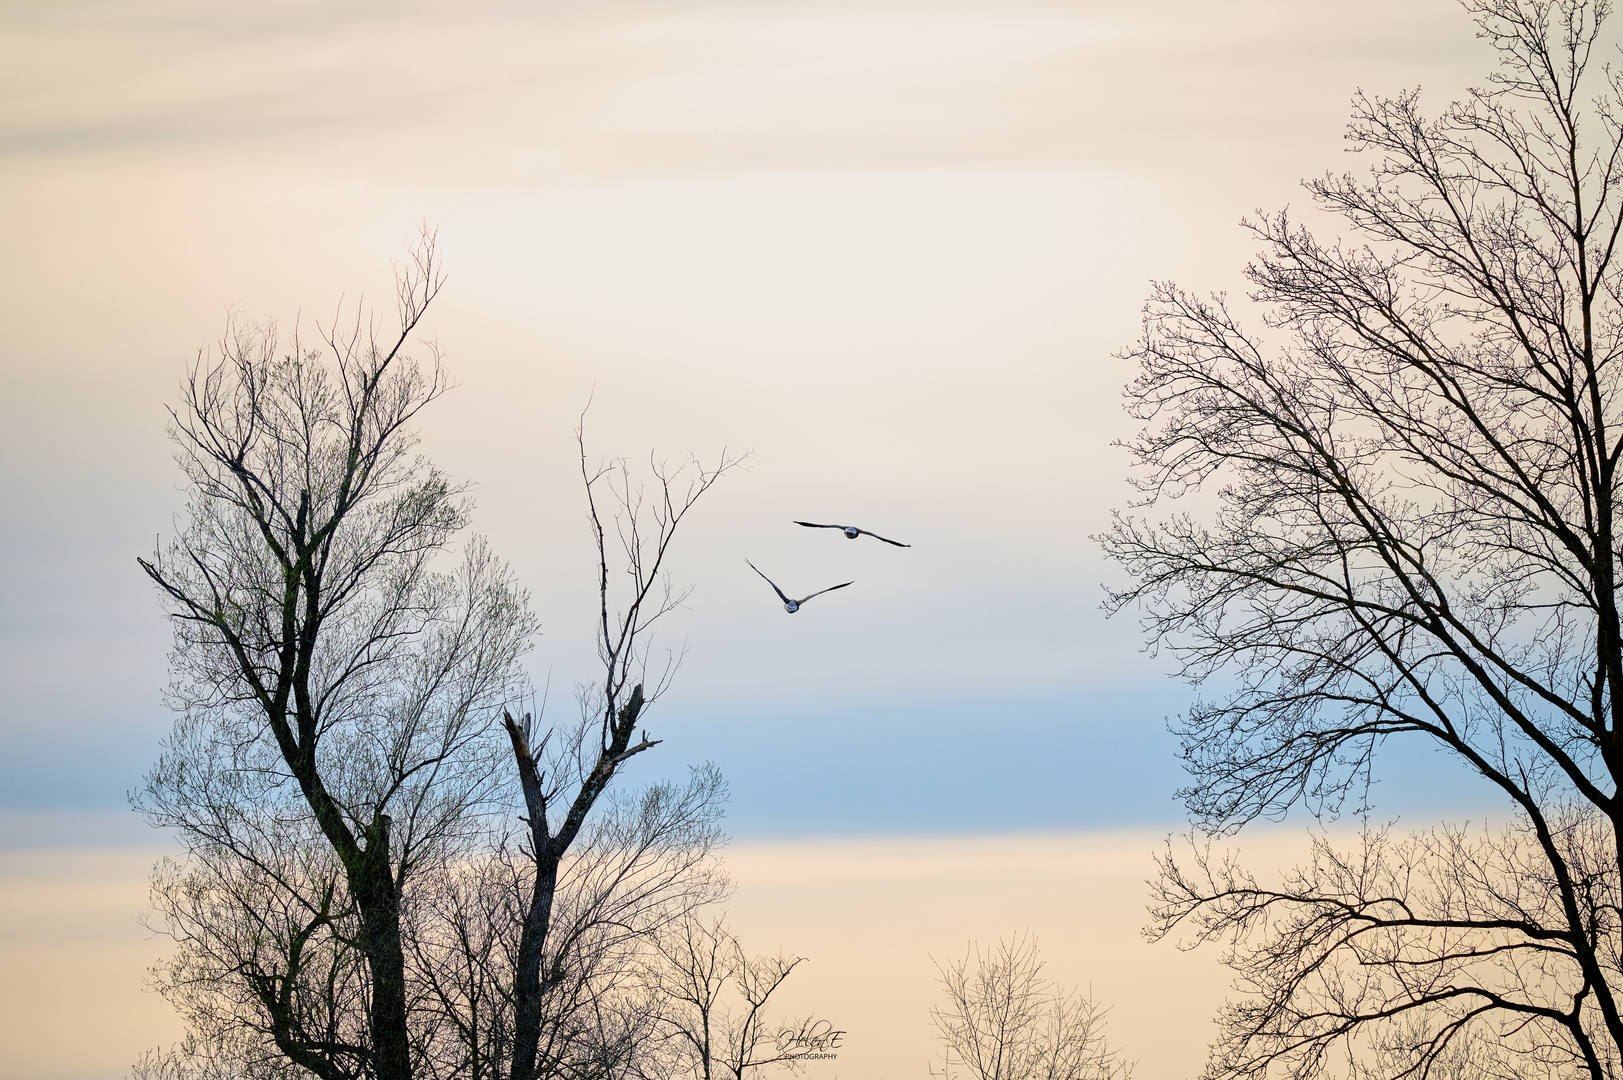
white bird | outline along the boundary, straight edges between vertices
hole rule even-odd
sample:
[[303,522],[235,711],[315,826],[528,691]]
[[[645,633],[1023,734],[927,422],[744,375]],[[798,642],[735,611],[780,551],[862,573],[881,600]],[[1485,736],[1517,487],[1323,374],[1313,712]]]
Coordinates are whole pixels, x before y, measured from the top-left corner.
[[784,603],[785,611],[792,614],[798,611],[800,607],[810,599],[818,595],[848,586],[855,582],[848,582],[824,589],[797,600],[787,597],[776,584],[748,560],[746,560],[747,564],[770,585],[778,596]]
[[847,539],[855,539],[860,535],[868,535],[892,545],[902,547],[910,547],[911,545],[888,539],[870,531],[847,525],[821,524],[802,521],[795,521],[794,523],[805,527],[816,528],[833,528],[841,530]]

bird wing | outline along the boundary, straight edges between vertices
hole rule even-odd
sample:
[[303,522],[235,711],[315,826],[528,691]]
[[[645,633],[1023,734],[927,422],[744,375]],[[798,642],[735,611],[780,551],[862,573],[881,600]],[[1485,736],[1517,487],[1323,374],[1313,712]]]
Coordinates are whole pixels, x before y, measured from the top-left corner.
[[903,547],[911,547],[911,545],[886,538],[870,531],[858,528],[857,532],[864,535],[867,535],[891,545]]
[[803,604],[813,597],[847,586],[854,583],[854,580],[821,590],[797,601],[798,604]]
[[782,601],[786,604],[790,603],[790,600],[775,583],[757,568],[746,558],[747,564],[771,586]]
[[843,526],[831,524],[821,524],[802,521],[797,520],[793,523],[806,527],[821,528],[830,528],[843,529]]

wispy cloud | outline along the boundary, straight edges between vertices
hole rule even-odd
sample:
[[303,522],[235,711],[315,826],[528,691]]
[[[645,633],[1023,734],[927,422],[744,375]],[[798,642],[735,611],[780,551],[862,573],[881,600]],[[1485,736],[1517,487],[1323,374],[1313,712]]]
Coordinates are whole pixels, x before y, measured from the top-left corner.
[[342,12],[297,0],[275,0],[246,13],[187,3],[12,5],[0,20],[0,45],[13,60],[0,81],[0,154],[19,156],[145,149],[158,152],[265,149],[443,173],[473,167],[510,179],[679,169],[883,167],[1025,161],[1139,160],[1186,153],[1188,139],[1228,138],[1236,126],[1265,125],[1282,134],[1323,109],[1309,68],[1354,54],[1377,65],[1418,46],[1412,17],[1398,37],[1376,11],[1359,6],[1339,18],[1308,20],[1281,0],[1217,6],[1186,1],[1152,8],[1108,3],[854,3],[345,5]]

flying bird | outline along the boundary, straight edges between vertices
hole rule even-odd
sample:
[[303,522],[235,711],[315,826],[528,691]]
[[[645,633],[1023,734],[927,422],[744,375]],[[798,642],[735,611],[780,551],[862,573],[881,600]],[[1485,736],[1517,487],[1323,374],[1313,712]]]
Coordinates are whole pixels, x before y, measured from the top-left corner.
[[845,525],[823,524],[800,521],[793,522],[804,527],[817,528],[832,528],[841,530],[847,539],[855,539],[860,535],[867,535],[891,545],[902,547],[910,547],[911,545],[888,539],[870,531],[853,526]]
[[785,611],[792,614],[798,611],[800,607],[810,599],[818,595],[848,586],[854,582],[848,582],[824,589],[797,600],[787,597],[780,588],[748,560],[746,560],[747,564],[770,585],[778,596],[784,603]]

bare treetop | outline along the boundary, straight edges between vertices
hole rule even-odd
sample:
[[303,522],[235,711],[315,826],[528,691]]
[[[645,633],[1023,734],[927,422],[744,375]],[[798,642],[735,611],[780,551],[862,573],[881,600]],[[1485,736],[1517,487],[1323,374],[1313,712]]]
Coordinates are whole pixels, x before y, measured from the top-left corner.
[[[1411,847],[1443,892],[1422,896],[1392,874],[1388,846],[1372,833],[1343,866],[1320,865],[1271,890],[1200,848],[1191,868],[1168,855],[1156,933],[1189,928],[1200,939],[1227,939],[1258,1000],[1228,1013],[1213,1076],[1319,1075],[1341,1056],[1375,1075],[1418,1075],[1463,1059],[1512,1073],[1547,1068],[1613,1076],[1623,1047],[1619,957],[1623,811],[1623,628],[1618,605],[1623,447],[1623,80],[1593,63],[1606,3],[1489,0],[1466,4],[1501,61],[1488,86],[1428,119],[1416,94],[1356,97],[1348,141],[1375,161],[1368,176],[1327,176],[1306,184],[1319,207],[1343,219],[1357,242],[1325,243],[1278,212],[1247,223],[1263,250],[1245,273],[1264,312],[1262,333],[1244,327],[1226,301],[1158,283],[1148,301],[1129,404],[1146,426],[1129,444],[1144,502],[1118,517],[1103,543],[1135,581],[1110,596],[1113,609],[1133,607],[1190,679],[1217,687],[1176,723],[1191,781],[1184,797],[1199,828],[1220,834],[1304,804],[1318,813],[1369,807],[1372,761],[1389,739],[1421,740],[1457,759],[1507,802],[1517,821],[1502,854],[1452,840]],[[1210,514],[1161,512],[1165,503],[1201,487],[1216,494]]]
[[[1623,324],[1615,246],[1623,214],[1623,146],[1609,105],[1590,116],[1600,150],[1583,143],[1573,73],[1589,52],[1597,12],[1575,4],[1554,43],[1533,35],[1541,7],[1497,3],[1480,8],[1508,62],[1503,82],[1425,122],[1413,96],[1359,100],[1349,139],[1382,159],[1371,180],[1329,177],[1307,185],[1324,207],[1341,213],[1371,240],[1367,247],[1326,246],[1279,213],[1248,225],[1265,247],[1246,274],[1271,313],[1266,324],[1294,342],[1275,353],[1239,324],[1222,298],[1201,299],[1165,283],[1151,297],[1131,401],[1148,426],[1131,444],[1149,502],[1218,480],[1223,502],[1214,526],[1122,516],[1106,545],[1139,580],[1112,604],[1139,604],[1155,637],[1175,650],[1196,678],[1222,667],[1241,674],[1246,690],[1192,714],[1186,744],[1197,779],[1191,806],[1215,827],[1277,812],[1302,795],[1333,802],[1378,739],[1400,731],[1426,732],[1459,751],[1514,798],[1530,769],[1602,803],[1616,795],[1603,750],[1623,705],[1612,693],[1620,667],[1614,511],[1623,434],[1618,395]],[[1323,709],[1336,709],[1345,721],[1311,737]],[[1522,114],[1532,87],[1541,108]]]
[[1078,991],[1064,989],[1043,975],[1037,940],[1027,933],[983,950],[972,943],[962,959],[936,963],[940,984],[948,1003],[930,1010],[934,1026],[943,1046],[940,1066],[931,1065],[930,1074],[940,1080],[1104,1080],[1127,1080],[1133,1068],[1110,1048],[1104,1036],[1104,1011]]
[[[219,1027],[208,999],[171,982],[204,1037],[269,1041],[290,1063],[331,1080],[359,1074],[404,1080],[412,1074],[408,973],[401,938],[402,902],[416,873],[451,856],[496,785],[490,735],[504,704],[524,686],[519,662],[535,626],[524,592],[481,540],[465,543],[458,568],[443,571],[434,564],[467,520],[462,490],[416,454],[412,421],[447,385],[436,354],[422,366],[404,349],[441,284],[432,233],[425,231],[398,279],[398,333],[384,337],[364,312],[321,333],[324,349],[280,344],[274,325],[232,323],[217,355],[200,357],[189,372],[171,428],[190,487],[186,520],[168,548],[139,564],[161,591],[175,628],[173,700],[178,721],[138,800],[154,822],[179,829],[198,862],[198,874],[173,874],[160,889],[185,956],[196,959],[219,946],[214,970],[245,971],[250,994],[241,1024]],[[256,909],[286,908],[293,923],[252,930]],[[250,920],[239,934],[224,933],[236,918]],[[332,943],[352,943],[336,961]]]

